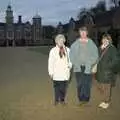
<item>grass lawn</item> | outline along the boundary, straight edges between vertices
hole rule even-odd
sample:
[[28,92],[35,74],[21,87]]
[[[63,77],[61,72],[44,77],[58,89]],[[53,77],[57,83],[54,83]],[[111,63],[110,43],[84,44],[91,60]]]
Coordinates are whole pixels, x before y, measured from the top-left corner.
[[48,63],[48,55],[50,48],[48,47],[17,47],[15,48],[0,48],[0,57],[1,55],[0,62],[0,120],[120,120],[120,78],[118,77],[117,83],[115,88],[113,90],[112,101],[111,106],[109,109],[105,110],[98,108],[98,104],[101,102],[102,96],[99,92],[97,88],[95,83],[93,84],[92,91],[91,100],[89,104],[85,106],[78,106],[78,104],[76,92],[76,84],[74,76],[68,88],[67,96],[66,101],[69,103],[65,106],[58,105],[56,108],[53,104],[53,91],[52,82],[49,77],[48,74],[47,67]]

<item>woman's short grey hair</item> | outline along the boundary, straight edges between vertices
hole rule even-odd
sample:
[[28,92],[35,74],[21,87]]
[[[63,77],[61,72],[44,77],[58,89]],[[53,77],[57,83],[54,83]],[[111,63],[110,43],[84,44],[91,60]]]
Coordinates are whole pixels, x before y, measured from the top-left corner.
[[55,38],[55,43],[57,43],[62,40],[64,43],[66,41],[65,36],[62,34],[58,34]]

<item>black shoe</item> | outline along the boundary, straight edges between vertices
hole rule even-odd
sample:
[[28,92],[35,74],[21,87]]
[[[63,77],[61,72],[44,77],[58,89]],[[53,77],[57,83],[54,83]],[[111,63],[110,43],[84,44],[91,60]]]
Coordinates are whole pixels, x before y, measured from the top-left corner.
[[55,106],[59,104],[58,100],[57,102],[56,100],[54,103]]

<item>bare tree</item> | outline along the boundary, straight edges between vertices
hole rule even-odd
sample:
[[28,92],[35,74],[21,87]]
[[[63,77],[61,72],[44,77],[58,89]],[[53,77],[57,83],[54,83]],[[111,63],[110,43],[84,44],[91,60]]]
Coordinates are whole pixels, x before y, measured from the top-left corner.
[[93,13],[94,13],[94,15],[102,13],[107,11],[106,6],[106,2],[103,0],[101,1],[100,1],[96,4],[97,5],[89,10]]
[[[78,19],[81,20],[82,20],[86,23],[87,22],[88,23],[89,21],[90,24],[94,24],[94,19],[93,21],[94,17],[94,13],[91,13],[93,12],[88,9],[84,8],[82,8],[79,13],[78,15]],[[87,21],[86,22],[86,20],[87,20]]]
[[115,6],[113,7],[118,7],[120,3],[120,0],[110,0],[110,4],[111,3]]
[[78,16],[78,19],[81,19],[88,16],[93,16],[92,12],[88,9],[84,8],[80,9],[80,13],[79,11],[77,18]]
[[94,17],[96,15],[100,13],[102,13],[107,11],[106,8],[106,4],[105,0],[102,0],[98,2],[95,7],[93,7],[89,9],[84,8],[80,9],[80,13],[79,11],[77,18],[78,16],[78,19],[80,19],[87,16],[90,16]]
[[79,20],[83,19],[81,20],[87,20],[88,23],[88,21],[93,24],[94,22],[94,17],[99,14],[102,13],[106,12],[107,11],[106,8],[106,4],[105,0],[102,0],[98,2],[95,7],[93,7],[89,9],[84,8],[80,9],[80,13],[79,11],[77,18],[78,17]]

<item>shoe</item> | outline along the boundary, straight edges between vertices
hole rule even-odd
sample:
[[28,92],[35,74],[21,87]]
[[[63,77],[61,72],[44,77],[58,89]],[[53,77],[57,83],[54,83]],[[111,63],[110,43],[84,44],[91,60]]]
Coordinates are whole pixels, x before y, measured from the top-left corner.
[[102,102],[99,106],[100,107],[104,109],[107,109],[109,107],[109,103]]
[[99,107],[101,107],[105,105],[105,102],[101,102],[99,105]]
[[103,109],[107,109],[109,107],[109,103],[105,103],[102,107]]

